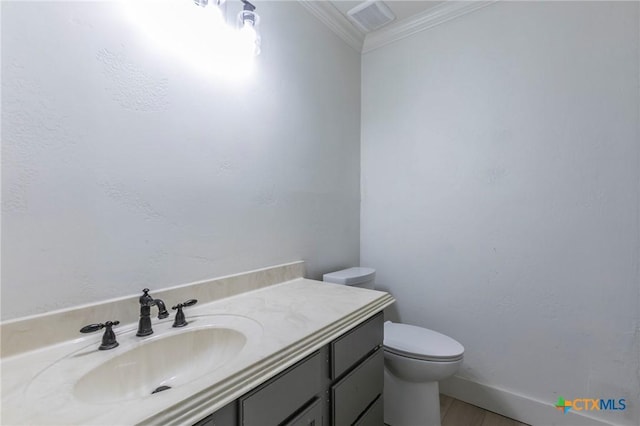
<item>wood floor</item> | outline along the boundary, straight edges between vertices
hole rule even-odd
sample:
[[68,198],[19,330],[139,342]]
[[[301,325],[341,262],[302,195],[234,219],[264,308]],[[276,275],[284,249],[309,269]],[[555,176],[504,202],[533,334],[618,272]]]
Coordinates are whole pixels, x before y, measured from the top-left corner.
[[442,394],[440,396],[441,416],[442,426],[529,426],[520,422],[483,409]]

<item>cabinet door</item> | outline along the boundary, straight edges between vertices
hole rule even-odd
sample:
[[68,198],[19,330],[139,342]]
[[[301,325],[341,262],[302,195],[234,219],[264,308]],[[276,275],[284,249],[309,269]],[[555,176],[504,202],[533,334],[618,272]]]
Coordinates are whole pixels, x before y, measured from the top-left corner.
[[331,343],[331,379],[336,379],[354,366],[377,348],[383,344],[383,314],[379,313],[372,318],[348,332]]
[[369,408],[365,412],[354,424],[354,426],[380,426],[384,424],[383,397],[381,394]]
[[311,403],[308,408],[304,409],[302,413],[296,416],[291,420],[286,423],[282,426],[323,426],[322,407],[320,398],[315,398]]
[[196,423],[194,426],[237,426],[237,401],[233,401],[217,411]]
[[317,352],[295,365],[260,387],[239,399],[240,405],[240,425],[245,426],[254,426],[279,425],[308,403],[317,395],[321,393],[321,382],[322,360],[321,355]]
[[384,373],[384,361],[382,348],[380,348],[337,383],[331,387],[333,420],[333,426],[339,426],[352,425],[359,417],[383,391]]

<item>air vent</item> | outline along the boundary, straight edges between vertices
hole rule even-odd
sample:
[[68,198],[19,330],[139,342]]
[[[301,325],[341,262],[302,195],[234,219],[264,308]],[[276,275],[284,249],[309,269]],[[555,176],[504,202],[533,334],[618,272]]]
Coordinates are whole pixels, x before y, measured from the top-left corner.
[[365,32],[373,31],[382,27],[395,19],[395,16],[388,6],[383,1],[367,1],[349,10],[347,13],[347,17],[360,29]]

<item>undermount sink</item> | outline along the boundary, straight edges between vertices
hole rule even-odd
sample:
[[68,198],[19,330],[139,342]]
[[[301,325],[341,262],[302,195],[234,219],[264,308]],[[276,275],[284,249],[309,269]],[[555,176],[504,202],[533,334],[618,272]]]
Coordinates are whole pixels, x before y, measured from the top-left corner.
[[248,338],[242,333],[233,329],[212,327],[189,330],[148,341],[109,360],[85,374],[75,385],[73,393],[80,400],[93,403],[110,402],[140,398],[186,384],[200,377],[205,373],[213,371],[222,367],[236,356],[245,346]]

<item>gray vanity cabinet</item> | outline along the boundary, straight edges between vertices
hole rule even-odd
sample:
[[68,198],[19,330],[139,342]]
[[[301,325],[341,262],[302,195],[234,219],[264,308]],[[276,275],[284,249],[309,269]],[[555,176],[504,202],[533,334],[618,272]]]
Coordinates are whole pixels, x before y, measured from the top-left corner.
[[381,394],[383,387],[383,356],[382,349],[378,349],[374,354],[369,357],[359,365],[345,377],[337,383],[331,387],[332,399],[333,425],[350,425],[356,423],[358,419]]
[[239,411],[240,425],[247,426],[256,426],[288,424],[294,425],[301,424],[304,418],[288,421],[294,414],[301,410],[307,413],[307,406],[313,403],[322,390],[322,358],[320,352],[318,351],[261,386],[245,395],[239,399]]
[[196,424],[196,426],[383,426],[383,405],[382,401],[383,381],[383,315],[379,313],[304,359]]
[[234,426],[238,424],[238,412],[237,408],[238,404],[238,400],[233,401],[217,411],[196,423],[194,426]]
[[383,338],[383,315],[380,313],[372,318],[330,343],[331,375],[331,425],[336,426],[360,425],[364,426],[373,425],[379,426],[383,424],[381,404],[375,405],[382,401],[382,396],[384,377],[383,352],[382,348]]
[[285,426],[323,426],[323,405],[322,401],[320,397],[315,397],[312,401],[302,412],[289,421],[285,423]]

